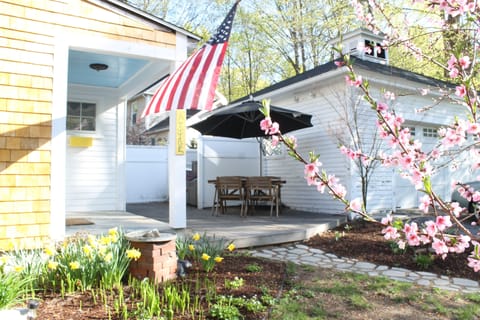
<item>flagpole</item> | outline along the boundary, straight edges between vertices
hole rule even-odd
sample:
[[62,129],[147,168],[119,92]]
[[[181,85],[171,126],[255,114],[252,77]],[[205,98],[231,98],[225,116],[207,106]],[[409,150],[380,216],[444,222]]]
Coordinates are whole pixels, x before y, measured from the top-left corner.
[[[177,35],[176,44],[176,70],[165,79],[156,91],[142,114],[142,118],[159,113],[178,110],[196,109],[211,110],[213,103],[214,95],[223,61],[227,47],[237,6],[241,0],[237,0],[215,33],[202,47],[181,63],[177,57],[187,57],[186,47],[187,49],[186,37]],[[185,153],[178,155],[176,148],[179,136],[184,136],[186,130],[184,121],[172,120],[177,117],[177,112],[170,112],[170,121],[168,150],[169,162],[169,224],[174,228],[186,228],[186,181],[185,177],[186,167]],[[184,128],[179,128],[180,124]]]

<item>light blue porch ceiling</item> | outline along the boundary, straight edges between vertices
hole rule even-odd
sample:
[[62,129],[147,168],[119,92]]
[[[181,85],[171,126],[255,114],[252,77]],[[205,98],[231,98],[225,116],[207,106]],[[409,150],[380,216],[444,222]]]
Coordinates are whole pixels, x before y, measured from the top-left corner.
[[[127,81],[134,76],[149,62],[148,60],[131,58],[126,57],[73,50],[69,50],[68,79],[69,84],[76,84],[100,87],[119,88]],[[99,71],[93,70],[88,66],[93,63],[99,63],[109,65],[106,70]]]

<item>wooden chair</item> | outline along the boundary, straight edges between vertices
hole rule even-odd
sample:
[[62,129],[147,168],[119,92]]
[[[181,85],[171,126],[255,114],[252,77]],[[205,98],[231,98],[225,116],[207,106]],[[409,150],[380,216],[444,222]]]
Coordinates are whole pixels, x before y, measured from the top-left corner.
[[247,214],[248,210],[251,206],[255,206],[258,202],[263,201],[270,202],[270,217],[273,213],[273,205],[276,209],[276,215],[278,218],[279,212],[279,207],[278,186],[272,183],[272,177],[258,176],[260,177],[247,177],[245,185],[246,193],[246,206],[245,215]]
[[244,191],[243,182],[243,177],[239,176],[220,176],[216,178],[216,190],[217,198],[216,203],[215,214],[218,215],[218,209],[220,208],[222,214],[226,213],[227,207],[227,201],[240,201],[241,205],[240,212],[240,216],[243,216],[244,212],[245,195]]

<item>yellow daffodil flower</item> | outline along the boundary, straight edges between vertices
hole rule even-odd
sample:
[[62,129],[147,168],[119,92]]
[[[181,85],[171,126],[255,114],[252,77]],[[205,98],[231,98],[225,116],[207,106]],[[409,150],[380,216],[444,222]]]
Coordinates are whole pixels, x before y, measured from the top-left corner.
[[211,258],[210,257],[208,254],[204,253],[203,253],[201,257],[203,260],[207,261]]
[[79,269],[80,267],[80,263],[78,261],[74,261],[69,263],[70,269],[75,270]]
[[52,270],[56,270],[58,266],[58,262],[50,260],[47,265],[48,269]]
[[195,233],[192,237],[193,240],[196,241],[200,240],[201,237],[199,233]]
[[226,248],[231,252],[235,249],[235,245],[232,243]]
[[191,244],[188,246],[188,248],[190,251],[194,251],[195,250],[195,246]]
[[224,258],[219,256],[217,256],[214,258],[215,262],[219,263],[223,261]]
[[44,253],[48,256],[54,256],[56,253],[56,251],[54,247],[50,246],[46,247],[45,246]]
[[117,237],[118,235],[118,228],[114,227],[116,228],[112,228],[108,230],[108,234],[111,236],[113,236]]
[[138,260],[141,256],[141,252],[139,250],[135,249],[130,249],[126,251],[127,257],[130,259]]
[[110,251],[106,256],[105,254],[104,261],[108,263],[112,261],[113,257],[113,255]]
[[17,266],[14,267],[15,272],[19,272],[18,273],[24,270],[25,268],[22,266],[17,265]]
[[92,248],[90,246],[86,245],[82,247],[82,249],[85,255],[89,257],[91,257],[92,252]]

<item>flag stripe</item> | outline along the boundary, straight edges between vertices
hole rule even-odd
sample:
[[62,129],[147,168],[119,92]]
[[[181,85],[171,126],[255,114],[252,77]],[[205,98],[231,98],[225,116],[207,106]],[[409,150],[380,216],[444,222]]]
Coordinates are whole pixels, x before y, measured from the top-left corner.
[[159,113],[173,109],[204,109],[211,110],[216,87],[227,47],[232,25],[236,10],[239,1],[236,2],[231,9],[214,35],[197,51],[191,56],[160,85],[142,114],[142,118],[154,114]]

